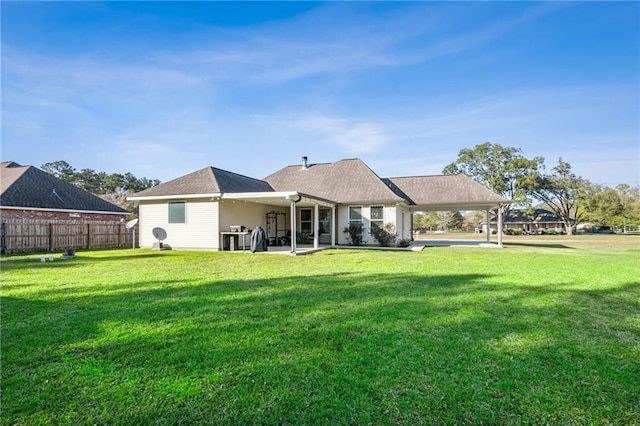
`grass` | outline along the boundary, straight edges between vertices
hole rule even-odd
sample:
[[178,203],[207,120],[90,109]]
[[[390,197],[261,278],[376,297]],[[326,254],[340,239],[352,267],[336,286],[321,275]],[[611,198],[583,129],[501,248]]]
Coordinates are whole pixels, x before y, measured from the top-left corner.
[[73,424],[138,425],[211,424],[639,424],[640,413],[640,238],[602,237],[506,240],[505,249],[446,247],[425,249],[422,253],[334,250],[298,257],[257,254],[130,250],[81,252],[71,260],[40,263],[40,256],[6,256],[1,259],[2,297],[2,425]]

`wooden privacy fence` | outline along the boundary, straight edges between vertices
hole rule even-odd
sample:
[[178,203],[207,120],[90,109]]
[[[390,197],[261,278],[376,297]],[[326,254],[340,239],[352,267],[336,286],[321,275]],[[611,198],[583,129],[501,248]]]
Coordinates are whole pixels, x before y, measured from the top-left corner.
[[68,248],[81,249],[111,248],[124,247],[133,247],[134,237],[137,246],[138,241],[137,226],[132,230],[127,228],[123,223],[103,222],[85,222],[73,223],[61,221],[29,220],[4,220],[1,225],[1,253],[35,252],[64,250]]

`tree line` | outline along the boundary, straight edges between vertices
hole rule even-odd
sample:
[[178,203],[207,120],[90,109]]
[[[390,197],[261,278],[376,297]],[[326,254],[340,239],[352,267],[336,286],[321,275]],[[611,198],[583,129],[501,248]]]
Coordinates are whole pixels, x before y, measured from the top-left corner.
[[156,179],[149,179],[145,177],[139,178],[128,172],[123,174],[119,173],[114,173],[108,174],[102,171],[98,172],[92,169],[85,168],[78,171],[64,160],[49,162],[42,165],[41,169],[50,174],[60,179],[101,197],[135,214],[137,207],[137,203],[126,201],[126,196],[157,185],[161,182]]
[[[626,184],[618,185],[614,188],[590,182],[574,173],[570,164],[560,157],[557,164],[550,168],[546,165],[543,157],[526,158],[520,149],[486,142],[471,149],[460,150],[457,160],[443,168],[443,174],[454,174],[463,173],[506,198],[513,200],[513,204],[504,209],[516,208],[531,211],[536,207],[542,207],[551,211],[561,218],[568,234],[572,233],[578,223],[590,222],[596,225],[608,225],[625,230],[630,229],[638,230],[640,226],[640,189]],[[445,218],[431,217],[431,223],[441,224]]]

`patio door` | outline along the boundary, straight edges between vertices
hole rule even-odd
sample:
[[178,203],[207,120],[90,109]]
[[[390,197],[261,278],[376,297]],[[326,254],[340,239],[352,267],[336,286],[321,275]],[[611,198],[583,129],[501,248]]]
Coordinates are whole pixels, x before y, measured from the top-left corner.
[[300,234],[303,240],[307,240],[312,237],[313,231],[313,225],[312,208],[300,208]]
[[318,217],[319,225],[319,242],[322,244],[331,244],[331,235],[333,231],[332,224],[332,210],[328,208],[319,208],[319,219]]

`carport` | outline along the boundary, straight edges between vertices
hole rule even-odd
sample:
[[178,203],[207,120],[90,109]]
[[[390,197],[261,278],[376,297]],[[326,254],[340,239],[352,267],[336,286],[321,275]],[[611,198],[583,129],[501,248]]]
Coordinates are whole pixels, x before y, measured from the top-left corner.
[[[444,204],[424,204],[426,205],[411,206],[411,211],[412,215],[418,212],[431,211],[485,211],[487,216],[486,221],[486,228],[487,230],[485,240],[486,244],[491,244],[491,228],[490,230],[491,214],[491,210],[497,210],[497,245],[502,248],[503,244],[503,208],[508,204]],[[469,242],[458,241],[459,245],[469,245]],[[451,242],[451,245],[456,245],[456,242]]]
[[411,213],[427,211],[487,211],[486,223],[487,227],[486,238],[486,243],[491,243],[490,223],[492,210],[497,210],[498,225],[497,226],[498,246],[502,248],[503,236],[503,207],[512,203],[512,201],[501,196],[463,174],[453,175],[423,176],[390,178],[386,180],[390,188],[408,200]]

